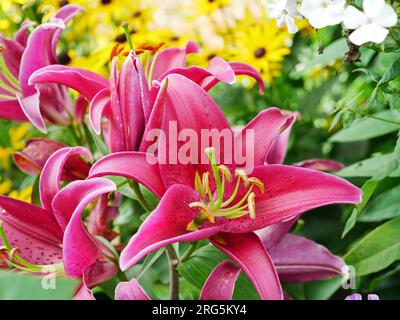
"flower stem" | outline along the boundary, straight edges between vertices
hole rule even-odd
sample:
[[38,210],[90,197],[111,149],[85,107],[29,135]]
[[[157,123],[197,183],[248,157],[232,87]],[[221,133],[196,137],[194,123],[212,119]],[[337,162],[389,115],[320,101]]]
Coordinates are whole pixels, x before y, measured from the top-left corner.
[[135,181],[131,180],[133,181],[129,181],[129,184],[136,196],[138,201],[145,210],[149,212],[153,210],[152,209],[145,199],[140,189],[139,184]]
[[182,256],[180,260],[183,262],[189,259],[196,249],[197,247],[198,242],[194,242],[189,244],[189,248],[187,250]]
[[178,300],[179,298],[179,274],[177,268],[179,261],[174,250],[171,246],[167,246],[166,252],[168,259],[170,271],[170,300]]

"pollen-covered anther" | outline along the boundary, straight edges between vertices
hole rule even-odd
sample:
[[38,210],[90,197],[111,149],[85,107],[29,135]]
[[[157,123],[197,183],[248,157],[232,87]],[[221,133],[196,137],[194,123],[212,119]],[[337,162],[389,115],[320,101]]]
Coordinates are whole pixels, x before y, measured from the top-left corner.
[[235,175],[244,182],[245,187],[247,187],[249,184],[249,179],[247,175],[244,170],[240,169],[236,169],[235,171]]
[[189,204],[190,209],[191,208],[199,208],[201,211],[207,218],[211,223],[214,223],[215,221],[214,216],[207,206],[204,203],[200,202],[193,202]]
[[219,165],[217,168],[219,173],[221,173],[226,180],[230,183],[232,182],[232,175],[228,167],[224,165]]
[[248,182],[252,185],[254,185],[258,187],[261,193],[264,193],[265,191],[265,187],[263,182],[257,178],[253,177],[250,177],[248,180]]
[[21,253],[21,250],[19,248],[15,247],[16,248],[13,248],[8,252],[9,260],[13,262],[14,261],[15,261],[16,256]]
[[9,251],[7,247],[5,246],[0,246],[0,255],[3,254],[8,254],[8,250]]
[[205,172],[202,177],[202,189],[204,194],[209,194],[207,193],[211,192],[210,187],[209,178],[210,174],[209,172]]
[[249,214],[250,218],[254,220],[256,216],[255,201],[255,195],[252,191],[250,194],[247,199],[248,207]]

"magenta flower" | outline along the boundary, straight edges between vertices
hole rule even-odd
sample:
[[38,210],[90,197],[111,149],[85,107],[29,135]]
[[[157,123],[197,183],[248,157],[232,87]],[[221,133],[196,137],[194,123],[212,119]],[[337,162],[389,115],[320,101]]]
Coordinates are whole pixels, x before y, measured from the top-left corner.
[[83,10],[77,5],[66,5],[58,11],[50,22],[37,26],[29,36],[27,30],[32,24],[25,24],[16,35],[14,39],[6,39],[0,35],[0,41],[2,60],[0,67],[0,117],[7,119],[21,121],[31,121],[40,131],[46,131],[44,120],[56,124],[68,125],[71,121],[71,115],[76,112],[66,88],[52,84],[34,86],[28,83],[28,79],[35,71],[47,66],[58,63],[58,59],[56,55],[56,46],[62,31],[67,23],[78,13]]
[[[158,144],[158,157],[139,152],[124,152],[112,154],[101,159],[92,167],[90,176],[118,175],[137,180],[161,198],[159,205],[141,226],[121,254],[120,263],[122,271],[130,268],[152,251],[176,242],[189,242],[208,238],[215,246],[234,260],[249,277],[262,299],[282,299],[283,295],[279,279],[272,261],[263,243],[254,232],[274,224],[292,219],[309,210],[329,204],[360,202],[361,194],[359,189],[342,179],[318,171],[283,165],[264,165],[270,150],[280,133],[292,123],[293,116],[283,114],[274,107],[261,113],[230,141],[225,141],[220,137],[208,142],[206,153],[210,163],[193,162],[171,164],[170,153],[183,146],[185,142],[180,141],[175,145],[170,145],[168,128],[171,122],[176,122],[178,132],[186,128],[193,130],[200,136],[204,129],[232,132],[228,122],[216,104],[202,88],[187,78],[177,74],[171,74],[164,79],[149,121],[149,127],[161,129],[166,135],[164,144]],[[247,164],[235,162],[241,149],[228,148],[234,145],[246,146],[245,136],[248,129],[253,129],[256,147]],[[216,153],[214,147],[217,142],[235,152],[224,156]],[[205,147],[198,143],[196,148],[202,155]],[[156,162],[166,156],[168,161]]]
[[146,75],[139,58],[133,51],[130,52],[118,71],[117,57],[112,58],[110,81],[96,74],[82,69],[58,65],[52,65],[37,71],[31,76],[29,82],[36,85],[51,83],[65,85],[76,90],[91,101],[90,110],[90,119],[92,127],[97,134],[101,134],[103,117],[108,118],[108,129],[105,133],[105,137],[108,142],[111,152],[143,150],[141,146],[144,133],[148,131],[148,124],[151,112],[157,103],[156,97],[159,93],[160,87],[159,82],[170,74],[181,74],[192,80],[205,89],[209,91],[217,82],[234,83],[236,74],[246,74],[256,78],[260,86],[260,90],[264,89],[262,79],[256,70],[244,64],[236,63],[229,64],[224,60],[217,57],[210,61],[209,69],[205,69],[198,67],[184,67],[187,54],[198,51],[197,45],[190,41],[185,49],[171,48],[161,51],[154,60],[150,68],[150,72]]
[[87,231],[83,224],[82,215],[86,207],[92,202],[105,194],[115,191],[116,187],[114,183],[104,178],[74,181],[61,190],[61,181],[63,169],[68,160],[79,155],[89,159],[93,158],[90,152],[80,146],[73,148],[63,148],[55,152],[49,159],[43,169],[40,179],[40,199],[42,207],[20,201],[0,195],[0,219],[2,225],[0,229],[0,242],[1,248],[0,257],[6,260],[8,264],[20,270],[37,274],[55,272],[60,276],[65,275],[82,279],[82,288],[90,288],[113,277],[116,273],[115,258],[110,250],[92,234]]
[[[19,169],[29,175],[38,176],[41,172],[45,164],[51,155],[58,150],[67,147],[65,144],[51,139],[43,138],[34,138],[26,142],[25,148],[19,152],[14,152],[13,156],[15,164],[17,165]],[[80,179],[84,179],[87,177],[90,168],[88,164],[79,157],[79,155],[71,156],[64,165],[64,169],[62,175],[62,181],[71,181]]]

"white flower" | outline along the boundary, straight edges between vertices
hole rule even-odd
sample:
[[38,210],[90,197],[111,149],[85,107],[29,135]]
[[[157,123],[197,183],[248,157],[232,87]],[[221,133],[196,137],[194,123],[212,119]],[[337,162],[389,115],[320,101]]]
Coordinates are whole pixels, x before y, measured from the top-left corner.
[[295,19],[301,19],[302,17],[297,9],[297,0],[280,0],[275,4],[269,6],[269,13],[270,17],[276,19],[278,26],[282,28],[286,23],[289,34],[293,34],[298,31],[298,27],[295,23]]
[[347,29],[356,29],[349,35],[349,40],[354,44],[359,46],[368,42],[381,43],[385,40],[389,32],[387,28],[395,26],[397,22],[397,15],[391,6],[386,4],[384,0],[364,0],[363,5],[364,12],[362,12],[353,6],[350,6],[346,9],[343,23]]
[[309,20],[310,24],[315,28],[319,29],[331,25],[335,25],[341,23],[343,20],[345,0],[303,0],[301,7],[299,9],[300,13]]

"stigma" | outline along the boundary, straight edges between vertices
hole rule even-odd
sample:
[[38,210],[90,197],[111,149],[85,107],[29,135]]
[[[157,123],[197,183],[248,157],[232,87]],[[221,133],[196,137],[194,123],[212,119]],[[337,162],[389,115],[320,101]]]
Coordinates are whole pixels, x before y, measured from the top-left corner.
[[[256,195],[253,188],[258,188],[262,194],[265,190],[263,182],[257,178],[248,176],[244,170],[239,169],[235,170],[234,174],[236,178],[234,179],[230,169],[224,165],[217,165],[215,157],[215,148],[206,148],[205,151],[209,159],[212,170],[212,174],[208,171],[200,175],[197,171],[195,175],[195,188],[200,196],[200,201],[193,202],[189,204],[189,208],[195,208],[199,209],[198,215],[187,225],[187,230],[193,231],[206,222],[215,223],[216,218],[236,219],[248,215],[251,219],[255,219],[256,215],[256,210],[255,201]],[[232,193],[228,196],[225,191],[226,186],[234,183],[234,187]],[[245,188],[246,192],[239,195],[239,190],[241,185]],[[214,181],[216,192],[212,192],[211,186]]]

